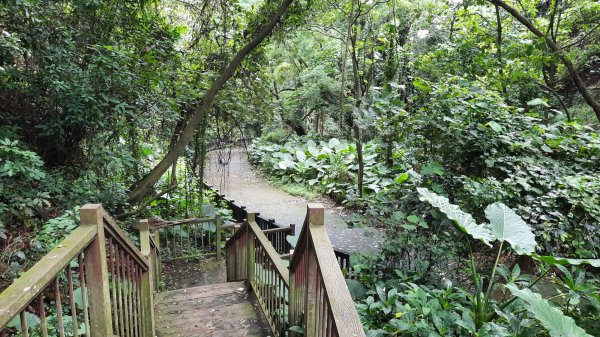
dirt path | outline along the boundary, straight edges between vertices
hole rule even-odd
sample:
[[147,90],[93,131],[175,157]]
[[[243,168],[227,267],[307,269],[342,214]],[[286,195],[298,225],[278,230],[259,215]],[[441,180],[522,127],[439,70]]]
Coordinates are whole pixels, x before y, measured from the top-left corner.
[[323,203],[326,209],[325,222],[332,244],[336,248],[348,252],[365,252],[377,250],[381,243],[381,233],[371,228],[348,228],[343,218],[345,212],[342,207],[338,207],[328,199],[310,200],[290,195],[269,183],[267,179],[254,169],[248,161],[245,149],[241,148],[232,149],[228,170],[223,171],[220,165],[218,152],[214,151],[208,154],[206,165],[205,179],[208,184],[218,189],[229,198],[235,200],[236,204],[246,206],[250,212],[259,212],[263,217],[275,219],[277,223],[286,225],[292,223],[297,225],[296,234],[300,232],[305,217],[307,204],[316,202]]

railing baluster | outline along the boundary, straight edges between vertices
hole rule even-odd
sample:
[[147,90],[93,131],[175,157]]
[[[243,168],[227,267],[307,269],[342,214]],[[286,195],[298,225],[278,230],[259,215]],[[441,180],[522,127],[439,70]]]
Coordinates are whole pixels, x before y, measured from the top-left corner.
[[130,323],[130,336],[135,337],[135,312],[134,295],[133,266],[134,264],[133,259],[128,256],[128,267],[129,291],[129,301]]
[[56,277],[54,283],[54,291],[56,307],[58,329],[60,337],[65,337],[64,326],[62,307],[60,290],[59,279],[60,278]]
[[[199,224],[195,224],[193,225],[194,241],[194,247],[197,249],[202,249],[198,247],[198,231]],[[201,223],[200,225],[202,225]]]
[[188,251],[187,255],[191,255],[192,252],[196,253],[195,252],[195,250],[192,250],[192,247],[190,239],[190,229],[189,225],[186,225],[185,228],[186,228],[187,238],[187,251]]
[[130,295],[131,285],[129,277],[129,255],[123,255],[123,263],[124,267],[123,272],[126,288],[125,286],[125,297],[124,295],[125,303],[125,311],[126,327],[126,336],[132,337],[131,328],[131,312]]
[[123,251],[118,248],[117,251],[117,260],[118,294],[119,319],[120,333],[120,337],[126,337],[126,318],[124,292],[125,292],[124,285],[124,266]]
[[[138,329],[140,337],[145,337],[143,325],[143,320],[145,316],[144,313],[142,303],[142,296],[144,296],[142,292],[142,270],[139,265],[136,270],[137,272],[136,278],[138,293],[137,291],[138,319]],[[154,296],[149,291],[146,296]]]
[[86,334],[85,332],[86,337],[90,337],[91,333],[89,317],[89,309],[87,305],[87,290],[85,270],[84,254],[81,252],[78,256],[79,272],[80,281],[80,285],[82,297],[82,303],[84,319],[85,329],[86,327]]
[[73,326],[73,336],[79,336],[78,329],[77,312],[75,302],[73,283],[72,267],[69,264],[67,267],[67,279],[68,283],[69,301],[71,309],[72,322]]
[[132,307],[133,335],[134,337],[138,337],[138,327],[137,323],[138,319],[138,315],[139,313],[137,309],[137,277],[136,279],[137,272],[135,269],[138,267],[132,261],[131,265],[132,267],[130,272],[131,276],[132,288]]
[[111,283],[111,302],[114,306],[112,309],[113,318],[114,326],[114,331],[118,333],[119,329],[118,311],[117,300],[117,294],[116,290],[118,281],[116,275],[115,266],[117,262],[116,259],[117,259],[115,251],[117,250],[113,242],[113,238],[109,236],[108,242],[109,240],[109,246],[108,257],[110,273]]
[[182,249],[183,245],[183,236],[182,234],[183,230],[181,225],[179,225],[179,229],[178,233],[180,241],[180,243],[179,248]]
[[21,329],[23,337],[28,337],[28,328],[26,316],[26,311],[24,310],[23,309],[20,313],[20,317]]
[[42,337],[48,337],[47,326],[45,305],[43,292],[38,295],[38,309],[40,321],[40,329],[42,333]]

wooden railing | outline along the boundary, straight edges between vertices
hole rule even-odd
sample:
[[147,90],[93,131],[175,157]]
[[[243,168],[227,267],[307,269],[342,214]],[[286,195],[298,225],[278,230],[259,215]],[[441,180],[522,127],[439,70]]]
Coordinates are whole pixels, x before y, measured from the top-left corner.
[[331,247],[324,223],[324,209],[322,205],[308,205],[307,210],[307,215],[299,238],[290,262],[290,325],[303,327],[304,336],[344,337],[349,336],[365,336],[361,323],[341,270],[338,266],[338,261]]
[[274,335],[279,336],[285,336],[288,328],[288,314],[287,310],[289,294],[289,273],[280,255],[274,248],[256,222],[254,213],[249,213],[248,218],[243,225],[227,243],[226,247],[227,255],[227,277],[229,281],[247,280],[255,294]]
[[148,257],[152,255],[148,237],[141,237],[142,249],[146,248],[148,254],[142,254],[100,205],[85,205],[80,210],[81,226],[75,230],[0,295],[0,336],[78,336],[105,337],[109,336],[130,337],[154,336],[152,295],[153,291],[152,269]]
[[162,261],[167,261],[177,259],[186,259],[193,258],[210,254],[215,254],[217,259],[221,259],[222,255],[221,251],[222,241],[222,229],[223,222],[220,214],[214,217],[208,218],[197,218],[171,222],[165,221],[159,224],[154,224],[150,230],[154,237],[155,243],[161,247]]
[[361,337],[365,335],[355,308],[324,226],[324,208],[320,205],[309,205],[306,219],[295,250],[291,256],[290,269],[286,268],[280,256],[257,223],[254,214],[248,212],[248,217],[244,224],[226,244],[227,274],[229,281],[247,280],[254,291],[275,336],[301,336],[293,330],[302,329],[305,336],[316,336]]

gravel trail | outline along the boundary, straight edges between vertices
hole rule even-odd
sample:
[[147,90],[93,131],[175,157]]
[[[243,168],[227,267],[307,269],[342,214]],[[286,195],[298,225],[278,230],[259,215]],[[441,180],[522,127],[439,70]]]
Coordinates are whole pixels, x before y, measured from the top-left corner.
[[[332,201],[326,198],[320,198],[316,200],[308,200],[304,198],[290,195],[274,186],[248,162],[246,150],[242,148],[233,148],[230,155],[228,150],[221,150],[221,159],[218,151],[213,151],[207,154],[205,174],[205,179],[208,184],[220,190],[227,198],[235,200],[236,204],[246,206],[249,212],[259,212],[263,217],[275,219],[276,222],[283,225],[296,224],[296,233],[299,234],[306,214],[306,207],[308,203],[322,203],[325,207],[325,223],[332,245],[336,248],[349,253],[375,251],[380,247],[383,234],[371,228],[348,228],[344,220],[349,212],[342,207],[336,206]],[[219,164],[219,159],[226,162],[229,158],[229,165],[225,168]]]

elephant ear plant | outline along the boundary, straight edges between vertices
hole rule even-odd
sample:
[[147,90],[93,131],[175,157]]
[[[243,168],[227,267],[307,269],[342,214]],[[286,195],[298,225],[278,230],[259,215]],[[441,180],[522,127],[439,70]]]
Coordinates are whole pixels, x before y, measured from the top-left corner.
[[[568,265],[589,264],[595,267],[600,267],[600,260],[579,260],[535,255],[536,242],[534,233],[527,223],[505,204],[497,202],[490,205],[485,209],[485,215],[489,223],[477,224],[472,215],[463,211],[456,205],[450,203],[448,198],[436,194],[424,188],[417,188],[420,200],[429,203],[447,216],[461,232],[491,247],[495,241],[499,241],[499,246],[486,290],[484,288],[483,276],[477,272],[471,244],[467,239],[467,246],[469,250],[470,272],[475,288],[475,293],[471,295],[472,305],[473,332],[478,331],[487,323],[492,321],[499,317],[499,313],[517,299],[521,299],[525,304],[524,308],[546,328],[551,337],[568,336],[591,336],[583,329],[578,326],[572,318],[564,315],[562,311],[556,308],[540,295],[531,291],[531,287],[544,277],[551,270],[554,265]],[[511,298],[497,305],[492,299],[492,291],[498,285],[498,281],[495,277],[499,266],[499,260],[507,242],[517,255],[528,255],[551,266],[537,278],[529,283],[528,287],[521,289],[513,282],[502,286],[510,291]]]

